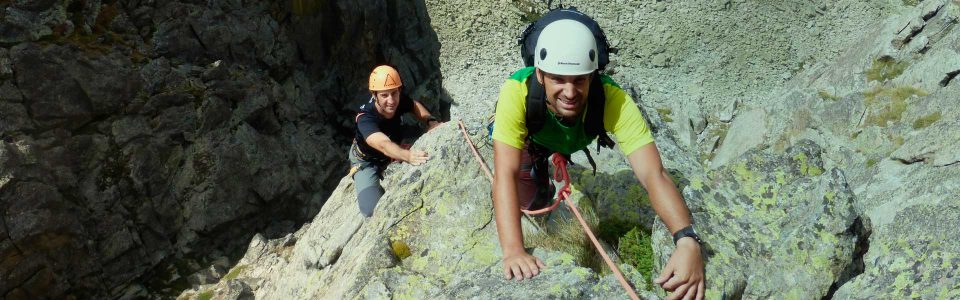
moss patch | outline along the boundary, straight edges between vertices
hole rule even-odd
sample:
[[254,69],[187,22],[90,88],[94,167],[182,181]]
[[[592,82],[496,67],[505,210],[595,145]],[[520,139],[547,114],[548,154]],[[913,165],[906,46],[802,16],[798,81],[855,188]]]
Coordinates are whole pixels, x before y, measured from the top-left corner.
[[938,121],[941,117],[941,112],[935,112],[935,113],[922,117],[916,120],[913,124],[913,129],[920,129],[925,128]]
[[921,89],[910,86],[902,86],[889,88],[878,86],[870,90],[864,92],[864,100],[869,112],[866,122],[869,125],[876,125],[882,127],[886,127],[888,122],[899,122],[907,106],[907,99],[914,95],[919,96],[924,96],[929,95]]
[[214,295],[213,291],[207,290],[200,293],[199,292],[198,299],[201,300],[208,300],[212,299]]
[[817,176],[821,175],[824,171],[814,164],[808,162],[808,158],[805,154],[801,152],[793,157],[794,161],[798,163],[800,170],[801,174],[808,176]]
[[227,281],[235,279],[241,274],[246,271],[249,266],[247,265],[241,265],[235,267],[223,277],[223,281]]
[[673,119],[669,116],[672,114],[672,110],[669,108],[658,108],[657,111],[660,115],[663,121],[668,123],[673,121]]
[[818,94],[821,99],[829,101],[836,101],[840,99],[840,97],[834,95],[823,89],[819,89],[821,90],[818,90]]
[[891,134],[890,137],[890,139],[894,144],[895,145],[899,147],[905,144],[905,139],[901,136],[893,134]]
[[399,240],[395,240],[391,242],[391,248],[392,252],[398,259],[403,260],[411,256],[411,251],[409,247],[405,242]]
[[540,10],[537,1],[531,0],[513,0],[511,1],[519,15],[521,21],[525,23],[530,23],[539,20],[543,14]]
[[903,73],[903,72],[909,65],[909,63],[903,62],[898,62],[891,57],[887,56],[882,56],[873,62],[871,68],[866,71],[866,76],[869,81],[876,81],[883,82],[895,78]]

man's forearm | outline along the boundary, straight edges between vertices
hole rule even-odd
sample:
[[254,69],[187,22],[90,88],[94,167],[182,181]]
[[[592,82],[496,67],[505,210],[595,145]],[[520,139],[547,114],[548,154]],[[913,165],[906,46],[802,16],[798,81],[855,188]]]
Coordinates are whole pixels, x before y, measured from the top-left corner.
[[392,142],[383,142],[381,152],[385,155],[393,159],[402,161],[407,162],[409,161],[409,150],[403,148],[396,144]]
[[497,225],[497,229],[502,251],[507,255],[511,252],[524,251],[522,231],[520,223],[520,213],[516,197],[516,182],[515,177],[512,185],[510,178],[503,178],[502,175],[495,175],[494,194],[494,211]]
[[668,228],[671,234],[675,232],[692,223],[691,222],[689,210],[675,186],[672,180],[666,172],[660,172],[659,176],[655,175],[651,177],[645,185],[650,197],[652,207]]
[[429,127],[430,125],[430,121],[439,121],[437,118],[433,117],[431,112],[421,103],[418,101],[414,101],[415,107],[414,114],[417,119]]
[[517,183],[519,179],[519,169],[521,154],[521,150],[495,140],[494,145],[494,163],[495,167],[493,187],[493,198],[494,210],[497,226],[498,236],[504,255],[509,256],[525,252],[523,245],[523,235],[520,222],[520,215],[517,190]]
[[691,223],[689,211],[686,205],[672,180],[663,167],[659,154],[655,144],[649,144],[637,149],[628,155],[628,160],[637,178],[649,194],[652,206],[672,234]]

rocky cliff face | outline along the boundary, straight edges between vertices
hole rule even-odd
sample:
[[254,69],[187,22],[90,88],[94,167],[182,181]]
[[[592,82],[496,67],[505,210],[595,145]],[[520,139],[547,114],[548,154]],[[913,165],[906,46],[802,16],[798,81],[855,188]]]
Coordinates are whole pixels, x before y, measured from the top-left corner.
[[[451,101],[450,115],[464,119],[474,141],[484,146],[486,120],[503,79],[521,65],[513,35],[547,3],[518,0],[463,2],[432,1],[393,3],[291,1],[280,3],[211,2],[201,3],[15,2],[5,11],[1,62],[4,147],[0,155],[0,193],[5,207],[0,244],[0,290],[11,298],[115,289],[109,296],[146,296],[143,288],[127,288],[127,274],[140,274],[162,259],[232,241],[250,242],[242,259],[199,264],[181,298],[595,298],[625,297],[614,279],[597,261],[567,212],[559,210],[547,220],[524,222],[528,246],[551,266],[542,275],[522,283],[502,281],[489,185],[451,122],[423,136],[415,146],[434,156],[425,166],[391,165],[383,182],[387,193],[370,220],[358,215],[351,179],[324,172],[342,166],[341,150],[318,151],[348,125],[340,98],[361,92],[366,65],[386,61],[403,65],[404,79],[417,85],[417,95],[431,103]],[[901,298],[946,299],[960,298],[960,249],[954,241],[960,238],[960,187],[956,98],[960,69],[960,2],[953,0],[899,1],[825,1],[761,3],[734,1],[705,2],[563,1],[597,18],[617,48],[610,74],[634,97],[654,131],[658,147],[707,241],[708,298],[871,299]],[[645,299],[666,296],[648,284],[674,248],[665,227],[649,212],[649,201],[617,151],[600,151],[597,176],[581,166],[573,168],[574,198],[599,232],[612,224],[652,230],[652,268],[620,265]],[[317,214],[325,195],[322,182],[339,182]],[[286,226],[260,229],[269,220],[294,220]],[[82,80],[105,70],[115,72],[103,81]],[[297,229],[294,221],[313,216],[313,221]],[[362,83],[355,91],[341,84],[345,80]],[[265,42],[252,32],[273,32]],[[481,154],[491,161],[490,147],[481,146]],[[390,40],[389,46],[377,46],[378,37]],[[614,246],[617,235],[604,241]]]
[[351,108],[363,94],[366,75],[375,64],[389,62],[398,66],[407,84],[421,88],[413,92],[435,109],[441,97],[431,87],[440,86],[437,56],[439,47],[422,4],[343,1],[96,1],[0,1],[0,137],[0,294],[9,299],[75,296],[100,298],[139,295],[146,291],[188,285],[186,276],[212,260],[223,261],[236,246],[244,246],[254,232],[286,232],[314,216],[346,170],[345,150],[350,138]]
[[[960,251],[952,241],[958,239],[957,160],[951,148],[959,133],[952,129],[959,112],[951,108],[957,93],[960,4],[955,1],[752,3],[743,1],[630,3],[605,1],[569,3],[597,18],[621,52],[614,56],[613,77],[635,98],[654,130],[659,148],[707,241],[708,299],[960,298],[957,268]],[[524,221],[528,245],[552,267],[535,279],[519,284],[498,279],[498,248],[492,222],[488,185],[450,124],[426,135],[415,146],[436,156],[424,167],[392,166],[383,182],[388,192],[372,219],[359,220],[349,180],[345,178],[312,224],[279,240],[253,239],[246,255],[221,282],[185,292],[182,297],[265,298],[307,297],[318,298],[457,298],[468,297],[599,298],[624,297],[607,272],[581,255],[592,251],[561,210],[543,226]],[[511,31],[543,9],[544,4],[530,1],[499,1],[471,4],[470,9],[443,1],[428,1],[427,6],[444,49],[440,57],[445,86],[454,100],[453,114],[466,120],[473,139],[483,145],[483,121],[492,108],[501,80],[520,65]],[[649,198],[633,188],[633,177],[616,151],[601,151],[597,176],[582,168],[573,168],[574,196],[595,226],[628,222],[653,229],[654,268],[637,270],[628,265],[622,266],[645,299],[665,296],[647,284],[673,251],[672,242],[664,226],[649,215]],[[481,153],[490,161],[490,149],[481,145]]]

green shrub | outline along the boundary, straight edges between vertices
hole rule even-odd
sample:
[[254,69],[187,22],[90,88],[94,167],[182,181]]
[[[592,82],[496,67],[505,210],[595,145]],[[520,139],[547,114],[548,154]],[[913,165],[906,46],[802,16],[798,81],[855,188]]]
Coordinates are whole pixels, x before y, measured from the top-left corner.
[[[650,233],[643,230],[637,227],[635,227],[627,232],[624,236],[620,238],[618,251],[623,261],[633,266],[642,273],[652,272],[654,257]],[[644,284],[649,289],[650,283],[645,281]]]
[[609,219],[600,223],[596,232],[598,239],[605,241],[613,247],[617,249],[620,239],[633,229],[637,228],[635,222],[629,222],[616,219]]

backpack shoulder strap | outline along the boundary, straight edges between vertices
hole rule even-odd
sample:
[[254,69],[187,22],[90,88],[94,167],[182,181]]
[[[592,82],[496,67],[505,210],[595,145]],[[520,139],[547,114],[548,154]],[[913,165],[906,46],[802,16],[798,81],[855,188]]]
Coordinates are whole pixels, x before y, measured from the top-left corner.
[[605,94],[599,72],[595,72],[591,81],[590,86],[589,97],[587,105],[587,114],[585,124],[585,131],[588,136],[598,136],[598,152],[600,146],[612,148],[616,143],[608,136],[603,124],[605,103]]
[[538,81],[535,75],[537,73],[533,73],[526,79],[527,93],[525,103],[526,107],[525,118],[526,125],[529,137],[540,131],[544,125],[546,114],[546,110],[545,91],[543,86]]

